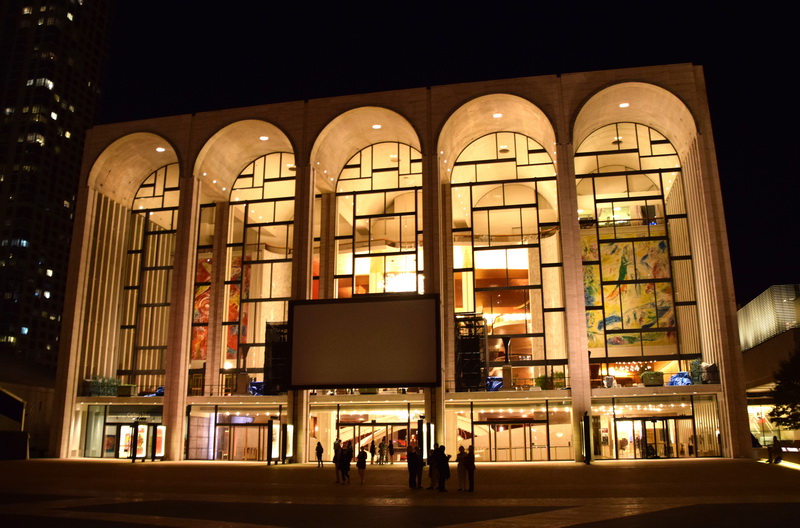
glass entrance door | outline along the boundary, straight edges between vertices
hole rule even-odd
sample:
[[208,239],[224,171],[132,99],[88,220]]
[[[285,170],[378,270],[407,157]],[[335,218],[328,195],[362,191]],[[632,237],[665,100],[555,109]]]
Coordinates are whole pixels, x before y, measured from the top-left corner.
[[[245,461],[266,461],[268,453],[269,425],[225,425],[216,427],[216,454],[215,459],[220,460]],[[278,457],[276,449],[278,440],[274,436],[273,459]]]
[[[375,454],[374,463],[379,463],[379,447],[381,442],[385,442],[384,459],[388,463],[404,461],[407,448],[409,444],[415,445],[417,440],[417,432],[414,426],[409,433],[408,423],[382,423],[364,422],[356,424],[338,424],[338,437],[342,444],[350,441],[354,457],[358,454],[358,450],[362,446],[369,451],[371,443],[375,443]],[[393,445],[393,455],[389,455],[389,440]]]
[[678,458],[695,456],[694,437],[691,417],[685,418],[646,418],[630,420],[617,420],[616,424],[617,448],[617,459],[637,459]]
[[498,422],[487,423],[475,422],[474,427],[476,456],[483,460],[496,461],[548,461],[547,421],[527,421],[502,423]]

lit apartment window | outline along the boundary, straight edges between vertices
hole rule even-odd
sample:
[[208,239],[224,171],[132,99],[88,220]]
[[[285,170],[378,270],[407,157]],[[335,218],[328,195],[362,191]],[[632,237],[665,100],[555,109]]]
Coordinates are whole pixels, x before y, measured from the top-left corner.
[[51,90],[54,88],[54,83],[46,78],[39,78],[35,79],[28,79],[25,86],[32,86],[45,87]]
[[24,8],[23,6],[22,13],[25,14],[32,14],[32,8],[29,6],[25,6]]
[[25,326],[21,327],[20,331],[22,335],[27,335],[28,333],[28,327],[23,327]]
[[27,142],[30,143],[36,143],[40,145],[40,146],[44,146],[45,142],[45,138],[42,134],[34,133],[29,133],[27,136]]

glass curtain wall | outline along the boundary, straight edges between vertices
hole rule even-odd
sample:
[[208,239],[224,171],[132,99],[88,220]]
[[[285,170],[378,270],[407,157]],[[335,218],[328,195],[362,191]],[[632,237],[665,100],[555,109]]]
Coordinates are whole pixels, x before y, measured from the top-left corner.
[[[680,160],[674,148],[665,137],[650,127],[633,123],[615,123],[598,129],[581,144],[575,156],[575,163],[581,237],[587,329],[593,386],[659,385],[668,381],[671,374],[689,370],[689,361],[700,356],[697,314],[687,216],[682,185]],[[658,371],[669,375],[663,378],[651,375],[646,371]]]
[[[288,303],[291,293],[292,244],[295,197],[295,167],[293,154],[282,152],[262,156],[251,163],[240,173],[232,188],[229,202],[230,212],[225,282],[226,308],[223,315],[223,331],[224,349],[222,382],[226,392],[233,390],[235,374],[248,375],[251,382],[263,382],[266,353],[271,337],[271,329],[285,325],[288,319]],[[252,384],[248,387],[239,387],[239,392],[260,392]]]
[[488,338],[487,359],[490,376],[500,376],[503,365],[512,365],[514,387],[526,389],[537,387],[544,389],[567,387],[563,274],[558,215],[555,166],[548,152],[535,140],[518,133],[500,132],[481,137],[465,148],[457,158],[452,171],[451,184],[455,313],[479,313],[486,321]]
[[170,164],[151,173],[139,187],[132,204],[130,235],[124,279],[124,286],[120,332],[120,351],[118,373],[123,383],[137,385],[139,392],[153,392],[164,383],[165,355],[166,348],[172,274],[178,218],[179,192],[179,164]]
[[655,398],[617,398],[593,401],[592,432],[594,457],[598,459],[614,459],[692,458],[696,457],[719,456],[721,452],[717,406],[714,396],[687,395],[683,396],[667,396]]
[[384,142],[371,145],[360,151],[346,163],[336,183],[335,280],[334,290],[336,298],[348,298],[355,295],[400,292],[424,293],[422,246],[422,156],[417,150],[405,144],[394,142]]

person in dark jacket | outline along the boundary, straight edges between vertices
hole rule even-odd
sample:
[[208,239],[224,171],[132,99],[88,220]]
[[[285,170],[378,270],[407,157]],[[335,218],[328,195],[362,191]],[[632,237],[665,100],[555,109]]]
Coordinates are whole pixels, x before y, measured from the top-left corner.
[[356,465],[360,479],[360,482],[363,486],[365,473],[367,456],[366,447],[362,446],[359,451],[357,458]]
[[318,441],[315,449],[316,453],[316,457],[318,466],[316,467],[323,467],[323,455],[324,449],[319,441]]
[[417,488],[417,477],[418,465],[417,454],[413,447],[409,445],[406,452],[407,459],[407,463],[409,478],[409,486],[412,490]]
[[339,455],[339,466],[341,473],[342,483],[350,484],[350,477],[349,473],[350,469],[350,465],[353,455],[353,453],[350,442],[348,442],[343,445]]
[[468,448],[467,455],[465,459],[466,471],[467,469],[468,484],[469,486],[467,491],[472,492],[474,491],[474,485],[475,463],[474,446],[470,445]]
[[449,462],[451,455],[446,454],[444,444],[439,447],[439,453],[436,460],[438,467],[438,491],[443,492],[447,491],[446,488],[446,482],[450,477],[450,471]]

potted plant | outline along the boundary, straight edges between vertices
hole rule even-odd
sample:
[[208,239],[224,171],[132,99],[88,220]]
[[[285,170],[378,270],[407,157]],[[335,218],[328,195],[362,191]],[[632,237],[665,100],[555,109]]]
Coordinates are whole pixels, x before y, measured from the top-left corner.
[[551,390],[554,388],[553,377],[546,375],[541,375],[536,378],[535,382],[537,387],[539,387],[543,390]]
[[702,358],[697,358],[690,363],[690,376],[693,384],[700,384],[703,382],[702,375],[703,371],[702,366]]
[[664,376],[663,372],[659,371],[646,371],[641,374],[642,383],[646,386],[663,386],[664,382]]

